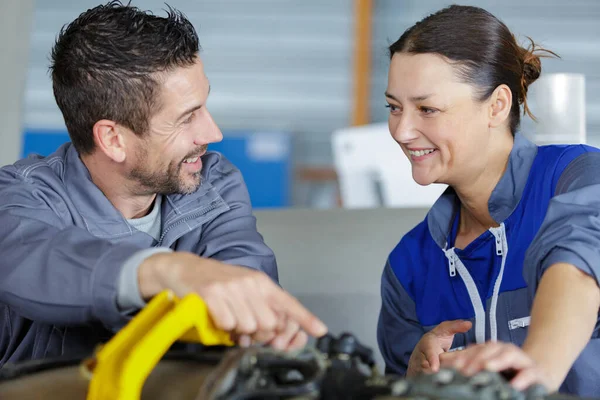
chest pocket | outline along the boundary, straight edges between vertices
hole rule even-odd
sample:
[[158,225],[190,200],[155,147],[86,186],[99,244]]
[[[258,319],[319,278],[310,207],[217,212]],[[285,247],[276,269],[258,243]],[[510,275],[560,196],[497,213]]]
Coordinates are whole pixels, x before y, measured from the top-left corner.
[[499,331],[499,340],[508,341],[521,347],[527,335],[530,319],[529,294],[527,287],[502,293],[501,300],[505,307],[505,313],[506,319],[503,321],[499,321],[499,327],[503,326]]

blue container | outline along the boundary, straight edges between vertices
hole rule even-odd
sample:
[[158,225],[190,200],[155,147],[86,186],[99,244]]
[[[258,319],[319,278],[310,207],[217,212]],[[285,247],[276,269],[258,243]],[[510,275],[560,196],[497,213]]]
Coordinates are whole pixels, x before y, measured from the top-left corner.
[[[209,149],[221,152],[242,172],[248,188],[253,208],[275,208],[288,207],[290,203],[291,174],[292,170],[291,153],[291,134],[283,132],[232,131],[234,132],[223,132],[224,138],[222,142],[209,145]],[[28,130],[24,132],[22,156],[25,157],[31,154],[49,155],[61,145],[70,140],[65,130]]]

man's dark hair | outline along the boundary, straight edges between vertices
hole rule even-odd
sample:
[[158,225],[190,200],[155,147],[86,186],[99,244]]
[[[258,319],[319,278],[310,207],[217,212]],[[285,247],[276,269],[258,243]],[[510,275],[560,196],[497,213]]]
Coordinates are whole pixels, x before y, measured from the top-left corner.
[[159,17],[119,1],[111,1],[105,5],[101,5],[86,11],[72,22],[61,29],[51,53],[51,71],[54,95],[62,113],[72,142],[80,154],[91,154],[95,147],[92,131],[94,123],[102,119],[112,120],[130,129],[138,135],[147,133],[150,116],[160,109],[160,81],[157,73],[194,64],[199,50],[198,36],[193,26],[182,13],[169,6],[166,17]]

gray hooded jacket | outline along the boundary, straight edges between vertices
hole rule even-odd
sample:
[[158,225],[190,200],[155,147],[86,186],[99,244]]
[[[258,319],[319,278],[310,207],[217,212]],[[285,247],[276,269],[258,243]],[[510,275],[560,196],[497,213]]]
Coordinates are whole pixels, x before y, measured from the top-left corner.
[[261,270],[277,281],[277,269],[274,256],[257,231],[248,193],[240,172],[219,153],[209,152],[203,156],[202,184],[194,194],[164,196],[160,204],[161,232],[159,239],[133,228],[91,180],[89,173],[72,144],[65,144],[49,157],[31,157],[0,169],[0,368],[5,362],[60,356],[85,355],[91,353],[97,343],[105,341],[131,318],[131,312],[119,306],[119,281],[124,266],[134,255],[152,248],[191,252],[228,263]]

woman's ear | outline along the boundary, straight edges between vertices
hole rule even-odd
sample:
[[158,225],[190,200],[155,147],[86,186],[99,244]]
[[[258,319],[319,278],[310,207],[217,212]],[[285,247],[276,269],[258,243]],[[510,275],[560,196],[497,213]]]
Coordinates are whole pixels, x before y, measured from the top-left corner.
[[493,92],[490,99],[491,101],[489,107],[489,126],[495,128],[504,125],[509,118],[512,105],[512,93],[509,87],[505,84],[501,84]]

